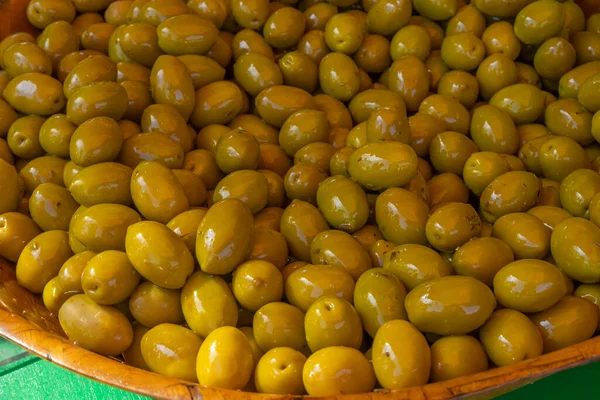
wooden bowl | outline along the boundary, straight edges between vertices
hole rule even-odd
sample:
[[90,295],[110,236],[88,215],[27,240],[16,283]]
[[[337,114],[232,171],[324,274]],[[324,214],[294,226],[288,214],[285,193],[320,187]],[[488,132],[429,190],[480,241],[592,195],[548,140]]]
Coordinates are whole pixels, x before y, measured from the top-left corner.
[[[58,322],[57,316],[46,309],[39,295],[34,295],[17,284],[13,265],[0,258],[0,336],[57,365],[99,382],[154,398],[192,400],[297,400],[302,396],[266,395],[202,387],[197,384],[163,376],[129,366],[117,359],[108,358],[79,347],[67,339]],[[457,398],[489,399],[513,390],[556,372],[600,360],[600,336],[576,345],[510,366],[497,368],[473,375],[398,391],[379,391],[366,394],[320,397],[303,396],[305,399],[334,400],[436,400]],[[35,35],[40,32],[28,24],[25,12],[28,0],[0,0],[0,40],[12,32],[26,31]],[[600,11],[600,0],[576,0],[582,7],[587,16]]]

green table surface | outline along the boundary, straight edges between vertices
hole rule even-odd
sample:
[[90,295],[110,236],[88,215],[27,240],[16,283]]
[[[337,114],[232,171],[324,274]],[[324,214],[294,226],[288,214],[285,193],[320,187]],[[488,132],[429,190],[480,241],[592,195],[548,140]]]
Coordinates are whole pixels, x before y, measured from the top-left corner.
[[[24,350],[0,338],[0,400],[17,399],[46,400],[53,399],[108,400],[146,400],[146,397],[124,391],[93,381],[70,372],[28,353]],[[567,399],[571,400],[600,398],[600,362],[561,372],[498,398],[502,400],[549,399]]]

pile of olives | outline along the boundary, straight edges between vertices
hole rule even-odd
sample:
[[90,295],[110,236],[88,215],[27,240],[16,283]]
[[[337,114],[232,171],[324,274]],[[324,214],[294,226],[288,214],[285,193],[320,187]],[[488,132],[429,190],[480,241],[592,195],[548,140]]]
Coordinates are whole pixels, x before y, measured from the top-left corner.
[[87,349],[163,375],[218,388],[285,394],[337,395],[407,387],[446,380],[529,359],[592,338],[600,325],[600,14],[585,15],[574,1],[535,0],[244,0],[30,0],[26,16],[40,34],[15,33],[0,41],[0,256],[15,264],[18,284],[41,297],[70,340]]

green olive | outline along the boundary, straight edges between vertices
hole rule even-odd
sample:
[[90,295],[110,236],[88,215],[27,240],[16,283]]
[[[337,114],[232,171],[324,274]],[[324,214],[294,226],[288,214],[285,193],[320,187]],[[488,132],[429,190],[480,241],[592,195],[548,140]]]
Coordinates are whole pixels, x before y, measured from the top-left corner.
[[132,200],[130,186],[130,182],[133,170],[126,166],[118,163],[109,162],[92,165],[82,169],[73,176],[72,181],[69,185],[69,190],[76,201],[80,204],[88,207],[96,204],[107,203],[114,203],[126,205],[132,205]]
[[421,198],[405,189],[397,188],[389,188],[377,197],[375,208],[375,214],[377,223],[385,239],[398,245],[407,244],[420,244],[424,245],[427,243],[426,232],[426,225],[429,213],[429,207]]
[[543,350],[543,342],[540,332],[527,316],[518,311],[510,309],[501,309],[494,312],[485,324],[480,328],[479,335],[482,344],[488,356],[493,363],[499,366],[509,365],[541,355]]
[[451,266],[443,260],[441,256],[434,250],[422,245],[414,244],[405,244],[397,247],[383,255],[383,268],[396,276],[409,291],[422,283],[439,277],[451,275],[452,271]]
[[181,305],[186,323],[196,334],[206,338],[210,333],[223,326],[235,326],[238,318],[237,305],[234,297],[226,282],[221,277],[206,274],[201,271],[196,271],[187,281],[181,292]]
[[[196,242],[196,256],[202,270],[207,273],[223,275],[233,271],[238,265],[249,258],[252,249],[253,233],[253,220],[250,208],[241,200],[234,198],[225,198],[209,208],[198,228]],[[221,224],[224,216],[231,220],[231,224]]]
[[[399,320],[392,320],[382,325],[375,336],[372,349],[372,363],[378,382],[386,389],[401,389],[406,387],[422,385],[428,381],[431,369],[431,353],[425,336],[412,324],[407,321]],[[410,355],[406,357],[398,356],[401,354]]]
[[600,279],[597,266],[598,260],[595,243],[600,234],[600,228],[591,222],[582,218],[567,218],[556,226],[552,234],[551,241],[551,248],[552,254],[557,266],[569,276],[583,283],[597,283]]
[[149,221],[143,221],[132,224],[127,230],[125,241],[125,247],[129,260],[139,274],[149,281],[159,286],[169,289],[177,289],[183,287],[187,278],[194,271],[194,261],[191,253],[184,241],[168,228],[160,223]]
[[115,307],[97,304],[84,294],[78,294],[68,299],[61,307],[58,313],[58,318],[61,326],[69,339],[77,342],[80,346],[106,356],[117,356],[129,348],[133,339],[133,332],[132,327],[126,316]]
[[[447,276],[428,281],[409,292],[405,300],[405,305],[409,320],[421,331],[447,335],[465,334],[482,326],[492,313],[496,305],[496,300],[493,293],[485,284],[471,277],[455,276]],[[459,298],[454,295],[458,291],[464,294]],[[431,302],[435,302],[438,307],[430,307]]]
[[525,212],[536,204],[542,185],[541,181],[534,174],[523,171],[509,171],[495,178],[485,189],[481,195],[480,200],[480,205],[482,213],[482,217],[487,221],[491,223],[495,222],[498,218],[504,215],[516,212]]
[[53,278],[57,275],[62,265],[73,255],[69,245],[67,232],[58,230],[54,230],[42,233],[33,238],[25,247],[18,260],[16,266],[16,275],[18,283],[28,290],[34,293],[42,293],[45,285]]
[[544,352],[551,352],[587,340],[593,336],[599,320],[597,306],[591,302],[575,296],[565,296],[553,307],[535,314],[531,315],[531,319],[540,332],[543,340],[543,344]]
[[289,249],[292,255],[299,260],[303,261],[310,262],[311,258],[310,249],[311,243],[315,236],[320,232],[330,229],[325,219],[316,207],[307,202],[299,200],[293,200],[286,208],[281,217],[280,227],[280,231],[284,236],[289,245]]

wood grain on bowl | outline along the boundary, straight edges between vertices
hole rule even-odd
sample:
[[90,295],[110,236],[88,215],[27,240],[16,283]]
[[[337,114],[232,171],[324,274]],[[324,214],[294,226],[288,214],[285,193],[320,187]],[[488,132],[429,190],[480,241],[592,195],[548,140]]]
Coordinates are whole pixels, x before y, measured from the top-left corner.
[[[48,312],[38,295],[34,295],[17,284],[13,265],[0,258],[0,335],[39,356],[76,373],[106,384],[159,399],[210,400],[294,400],[299,396],[265,395],[201,387],[196,384],[162,376],[127,365],[115,359],[107,358],[77,346],[66,339],[55,314]],[[366,394],[331,397],[306,397],[306,399],[334,400],[433,400],[470,398],[479,400],[488,399],[513,390],[558,371],[600,360],[600,336],[573,346],[510,366],[492,369],[478,374],[433,384],[396,391],[380,391]]]

